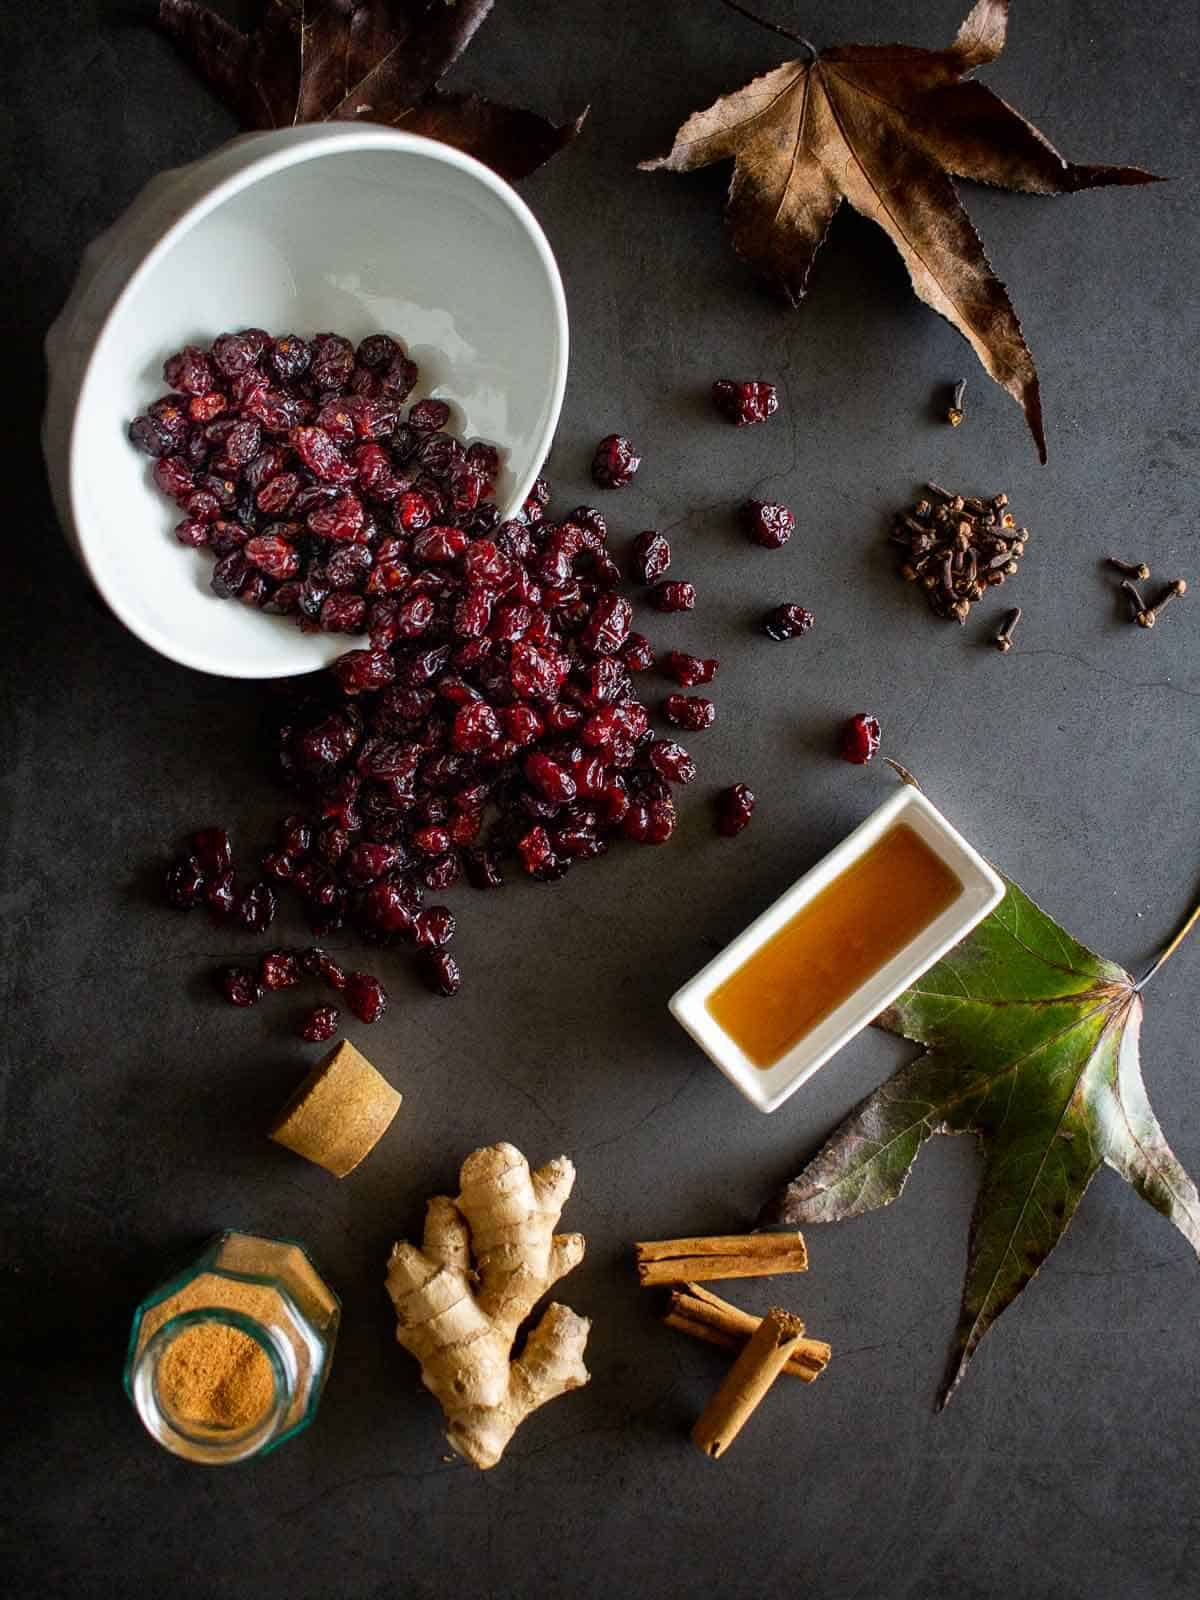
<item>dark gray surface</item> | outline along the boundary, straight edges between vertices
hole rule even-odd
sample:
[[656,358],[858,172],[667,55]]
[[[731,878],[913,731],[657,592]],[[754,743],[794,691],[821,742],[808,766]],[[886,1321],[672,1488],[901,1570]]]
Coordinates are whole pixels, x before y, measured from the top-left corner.
[[[256,689],[197,676],[158,660],[97,607],[59,539],[36,470],[40,335],[64,296],[82,248],[157,170],[212,148],[233,126],[158,40],[88,8],[6,5],[0,98],[6,136],[5,386],[17,475],[5,474],[3,956],[6,1026],[3,1324],[13,1399],[3,1432],[6,1590],[12,1594],[421,1597],[678,1595],[1172,1600],[1195,1593],[1199,1272],[1185,1241],[1106,1171],[1044,1273],[986,1342],[948,1414],[931,1409],[954,1321],[977,1167],[968,1141],[934,1140],[897,1207],[811,1236],[807,1278],[733,1291],[749,1307],[783,1297],[836,1352],[819,1384],[780,1386],[722,1465],[701,1460],[686,1431],[724,1370],[720,1356],[661,1328],[628,1263],[632,1239],[739,1227],[907,1046],[870,1034],[770,1120],[749,1108],[668,1020],[670,989],[889,792],[889,774],[832,760],[830,735],[844,714],[867,707],[952,820],[1080,938],[1136,969],[1170,931],[1195,886],[1200,602],[1184,601],[1152,636],[1126,626],[1096,559],[1111,547],[1196,580],[1195,8],[1182,2],[1017,5],[1011,46],[985,77],[1077,160],[1137,162],[1177,177],[1170,186],[1046,201],[969,188],[965,199],[1019,308],[1044,381],[1051,465],[1040,470],[1016,408],[982,377],[956,334],[912,297],[891,245],[859,219],[839,218],[800,313],[781,308],[733,258],[719,220],[722,171],[684,179],[636,173],[687,112],[784,57],[783,43],[699,0],[500,4],[456,78],[564,115],[592,101],[587,134],[524,189],[556,248],[569,295],[575,352],[551,473],[565,506],[584,498],[590,443],[619,425],[645,448],[637,486],[605,503],[620,534],[672,524],[679,571],[699,584],[699,612],[647,628],[656,639],[720,653],[719,726],[692,741],[702,769],[670,849],[620,851],[557,888],[453,896],[467,987],[453,1005],[427,997],[397,958],[385,1023],[352,1031],[406,1094],[394,1133],[358,1174],[340,1186],[265,1141],[260,1130],[311,1054],[289,1036],[298,1004],[284,997],[245,1016],[211,998],[207,973],[235,944],[153,902],[154,861],[189,824],[230,817],[249,847],[279,808],[254,749]],[[386,1249],[476,1144],[500,1138],[576,1159],[580,1178],[566,1218],[590,1247],[561,1297],[594,1320],[591,1387],[546,1409],[488,1476],[445,1461],[437,1411],[392,1335],[381,1279]],[[304,1437],[258,1466],[209,1474],[160,1454],[142,1434],[118,1384],[129,1311],[166,1262],[222,1224],[300,1236],[345,1298],[344,1334],[320,1417]],[[880,541],[880,518],[928,474],[971,491],[1007,488],[1034,537],[1013,597],[1027,612],[1008,659],[980,647],[991,618],[961,632],[934,625],[896,583]],[[1200,945],[1193,941],[1156,984],[1143,1036],[1146,1078],[1169,1139],[1198,1172],[1196,993]],[[804,14],[817,40],[949,40],[964,4],[836,0]],[[752,552],[730,528],[730,502],[765,486],[795,504],[803,529],[782,554]],[[714,422],[702,395],[722,373],[778,380],[781,416],[741,434]],[[710,835],[707,796],[739,778],[762,797],[755,827],[733,845]],[[817,630],[791,647],[754,641],[746,618],[785,597],[817,611]],[[934,385],[968,374],[969,422],[957,433],[930,419]]]

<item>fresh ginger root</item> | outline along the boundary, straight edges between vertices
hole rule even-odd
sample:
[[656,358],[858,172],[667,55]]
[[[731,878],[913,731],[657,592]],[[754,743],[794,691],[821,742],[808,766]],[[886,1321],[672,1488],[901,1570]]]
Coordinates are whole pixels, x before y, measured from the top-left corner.
[[420,1360],[423,1382],[443,1406],[450,1446],[482,1470],[496,1465],[519,1423],[544,1403],[590,1381],[582,1358],[591,1323],[561,1304],[551,1303],[527,1337],[520,1357],[511,1358],[516,1333],[543,1294],[584,1257],[583,1235],[553,1233],[575,1180],[574,1165],[562,1156],[531,1173],[526,1157],[506,1142],[473,1152],[462,1165],[458,1200],[439,1195],[428,1202],[422,1249],[400,1240],[389,1257],[386,1285],[398,1317],[397,1341]]

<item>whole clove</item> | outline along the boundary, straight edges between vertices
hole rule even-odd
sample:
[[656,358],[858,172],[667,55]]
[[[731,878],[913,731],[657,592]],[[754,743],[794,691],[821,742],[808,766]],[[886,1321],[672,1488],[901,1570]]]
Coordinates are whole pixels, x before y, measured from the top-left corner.
[[991,589],[1017,573],[1029,535],[1008,509],[1008,495],[1003,493],[987,498],[957,495],[932,482],[924,484],[925,495],[894,517],[888,536],[900,555],[899,574],[907,581],[921,584],[933,613],[943,619],[965,623],[971,607]]
[[1151,574],[1149,565],[1143,561],[1135,563],[1127,562],[1113,556],[1107,556],[1103,560],[1108,567],[1128,578],[1143,581],[1147,580]]
[[958,428],[962,424],[965,418],[964,399],[966,384],[966,379],[958,381],[954,386],[951,401],[945,413],[945,417],[950,426]]
[[1176,578],[1167,585],[1153,607],[1141,609],[1135,619],[1140,626],[1147,629],[1154,626],[1158,616],[1172,599],[1187,592],[1187,581],[1182,578]]
[[1007,612],[994,638],[995,648],[1002,653],[1008,653],[1012,647],[1012,634],[1022,615],[1021,608],[1015,607]]

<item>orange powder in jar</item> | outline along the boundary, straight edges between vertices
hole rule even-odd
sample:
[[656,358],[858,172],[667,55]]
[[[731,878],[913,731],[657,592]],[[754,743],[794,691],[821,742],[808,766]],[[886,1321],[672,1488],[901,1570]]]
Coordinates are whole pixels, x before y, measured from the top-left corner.
[[242,1431],[261,1419],[275,1400],[275,1383],[270,1361],[257,1341],[238,1328],[217,1321],[189,1326],[172,1341],[158,1362],[156,1381],[162,1408],[180,1423]]

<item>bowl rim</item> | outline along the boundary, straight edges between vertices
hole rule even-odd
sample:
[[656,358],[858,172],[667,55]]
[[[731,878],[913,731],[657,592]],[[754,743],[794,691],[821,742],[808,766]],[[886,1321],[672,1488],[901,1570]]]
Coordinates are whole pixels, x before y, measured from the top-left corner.
[[[108,308],[94,334],[71,409],[67,441],[67,496],[80,561],[108,608],[138,638],[164,657],[195,670],[243,681],[297,676],[325,669],[321,662],[273,666],[270,671],[248,677],[244,671],[231,670],[200,650],[188,648],[150,623],[100,576],[90,554],[85,495],[81,491],[80,419],[96,373],[97,361],[119,311],[139,289],[144,279],[175,244],[221,205],[267,176],[342,149],[379,149],[420,156],[456,168],[476,178],[508,207],[530,240],[547,276],[554,313],[557,353],[547,427],[530,482],[536,475],[550,448],[560,418],[569,364],[569,327],[565,293],[557,262],[540,222],[512,185],[475,157],[432,138],[385,127],[307,124],[298,127],[240,136],[192,164],[191,170],[227,153],[230,146],[290,134],[288,141],[251,159],[227,177],[216,182],[166,227],[144,255]],[[112,226],[119,228],[124,212]],[[516,504],[525,496],[513,495]]]

